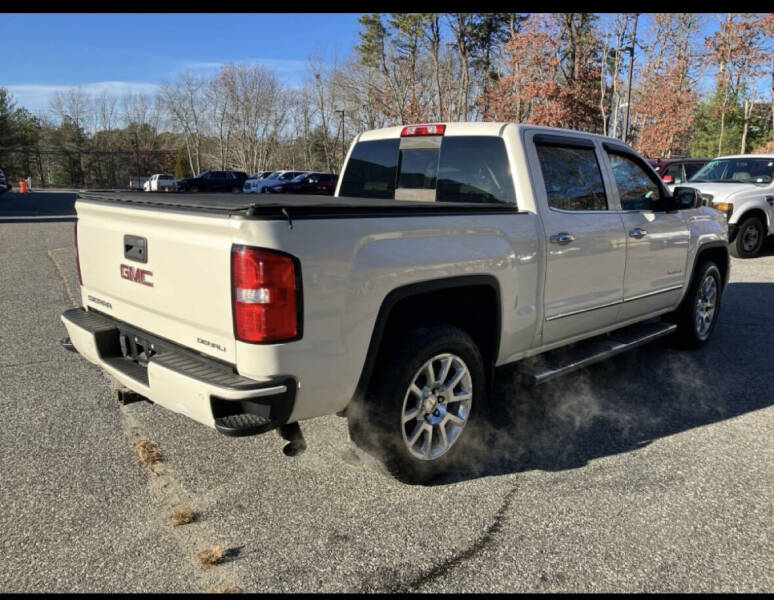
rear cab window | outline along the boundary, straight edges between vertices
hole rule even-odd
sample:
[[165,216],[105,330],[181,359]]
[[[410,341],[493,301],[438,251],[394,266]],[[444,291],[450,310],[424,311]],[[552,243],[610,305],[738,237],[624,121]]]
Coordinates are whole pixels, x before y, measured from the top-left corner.
[[339,195],[417,201],[516,204],[513,181],[503,138],[496,136],[421,136],[359,142],[354,147],[340,186]]

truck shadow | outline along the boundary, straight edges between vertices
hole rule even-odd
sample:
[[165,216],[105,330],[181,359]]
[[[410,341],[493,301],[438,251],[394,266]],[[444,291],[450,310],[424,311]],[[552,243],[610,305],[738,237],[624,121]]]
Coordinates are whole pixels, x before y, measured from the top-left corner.
[[446,484],[473,478],[534,470],[558,471],[583,467],[593,459],[637,450],[656,440],[698,427],[715,423],[774,405],[774,395],[770,391],[772,380],[767,349],[774,330],[774,283],[731,283],[723,298],[724,303],[711,341],[698,351],[682,351],[661,340],[532,389],[520,385],[513,369],[501,370],[496,379],[492,401],[495,407],[491,421],[473,439],[464,466],[436,480],[433,484]]
[[15,192],[6,192],[0,196],[0,223],[51,222],[74,221],[76,216],[74,206],[77,194],[73,191],[35,191],[23,194]]

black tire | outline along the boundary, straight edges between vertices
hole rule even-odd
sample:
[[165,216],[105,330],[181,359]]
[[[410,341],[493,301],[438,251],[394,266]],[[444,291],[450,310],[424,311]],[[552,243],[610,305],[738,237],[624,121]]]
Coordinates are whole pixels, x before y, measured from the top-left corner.
[[[467,453],[486,414],[486,373],[481,353],[472,338],[459,328],[447,324],[410,331],[399,341],[380,353],[379,361],[365,398],[349,407],[347,413],[351,439],[362,448],[380,459],[394,476],[405,483],[418,484],[427,482],[458,464],[463,457],[473,458]],[[450,354],[459,359],[470,375],[471,401],[466,408],[462,402],[449,401],[448,406],[438,405],[433,414],[445,421],[436,426],[426,420],[433,419],[433,415],[419,416],[402,424],[404,402],[416,405],[416,411],[425,411],[425,401],[410,396],[409,388],[420,375],[420,371],[427,362],[441,354]],[[440,453],[446,440],[448,449],[434,459],[423,459],[415,456],[409,448],[407,428],[413,433],[425,427],[434,430],[429,434],[423,432],[416,441],[424,448],[427,441],[431,452],[437,446]],[[454,423],[445,422],[447,412],[456,417],[467,414],[464,425],[457,432]],[[446,378],[440,381],[450,383],[463,369],[457,370],[457,362],[446,368]],[[430,365],[437,376],[443,374],[441,359]],[[462,394],[466,391],[462,383],[452,386],[451,395],[457,390]],[[445,393],[440,388],[434,397],[443,402]],[[444,429],[444,437],[436,427]],[[440,418],[438,409],[443,411]]]
[[[713,261],[705,260],[700,262],[695,270],[685,298],[677,310],[665,316],[665,320],[671,321],[677,324],[677,331],[672,335],[672,340],[677,346],[687,349],[698,349],[708,341],[717,322],[721,306],[722,286],[722,279],[719,268]],[[715,292],[714,309],[708,329],[702,332],[697,324],[698,313],[700,309],[698,305],[703,285],[708,277],[713,278]]]
[[764,243],[766,236],[764,225],[759,218],[752,216],[743,220],[740,224],[734,242],[729,244],[729,251],[731,255],[737,258],[753,258],[759,254]]
[[233,192],[231,193],[240,193],[242,192],[242,188],[238,187],[233,187],[231,191]]
[[197,193],[199,192],[199,188],[195,186],[192,186],[186,189],[186,191],[188,191],[192,193]]

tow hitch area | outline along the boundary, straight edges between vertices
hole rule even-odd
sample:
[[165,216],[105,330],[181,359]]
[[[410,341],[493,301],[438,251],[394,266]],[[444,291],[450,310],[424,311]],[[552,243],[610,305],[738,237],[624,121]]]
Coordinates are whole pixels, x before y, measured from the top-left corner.
[[149,399],[131,390],[127,389],[118,389],[117,392],[117,398],[120,404],[125,406],[129,404],[137,402],[144,401],[151,403]]
[[66,350],[76,353],[78,352],[72,343],[70,337],[63,337],[59,342],[62,347]]

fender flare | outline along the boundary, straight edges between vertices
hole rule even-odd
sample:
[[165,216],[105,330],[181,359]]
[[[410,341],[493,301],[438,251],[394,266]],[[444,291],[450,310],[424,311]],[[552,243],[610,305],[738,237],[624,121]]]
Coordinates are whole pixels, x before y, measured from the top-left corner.
[[372,377],[377,357],[383,341],[386,327],[391,313],[395,306],[401,301],[411,297],[441,290],[454,288],[487,286],[494,292],[497,309],[494,316],[495,322],[495,331],[493,348],[491,348],[492,364],[493,368],[498,356],[501,339],[502,308],[499,282],[494,275],[465,275],[418,282],[405,285],[394,289],[385,296],[376,318],[361,374],[356,387],[356,394],[364,394]]
[[[727,287],[730,276],[730,269],[731,263],[728,248],[728,243],[723,241],[711,241],[703,244],[698,247],[694,257],[692,267],[690,273],[690,278],[687,279],[687,283],[681,303],[683,301],[691,282],[701,254],[708,249],[713,248],[722,248],[725,250],[726,260],[726,265],[725,272],[720,271],[723,278],[723,291]],[[718,265],[718,268],[721,269],[722,265]]]

